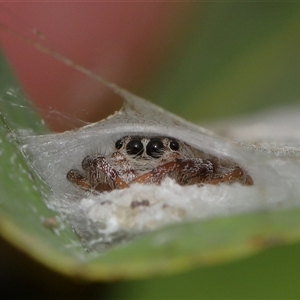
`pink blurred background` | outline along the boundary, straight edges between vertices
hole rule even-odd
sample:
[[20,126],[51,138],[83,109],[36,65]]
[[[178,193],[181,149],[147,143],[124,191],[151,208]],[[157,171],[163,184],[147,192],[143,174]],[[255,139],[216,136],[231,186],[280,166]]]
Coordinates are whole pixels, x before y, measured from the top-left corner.
[[[184,3],[137,2],[127,3],[118,2],[110,3],[76,2],[72,3],[62,2],[32,2],[28,3],[0,3],[0,21],[19,33],[38,41],[109,80],[136,93],[142,90],[143,83],[154,77],[176,43],[180,29],[188,18],[189,7]],[[0,39],[2,47],[10,62],[25,92],[37,107],[44,118],[50,109],[58,111],[71,117],[87,121],[96,121],[108,115],[120,106],[120,100],[106,88],[102,88],[101,84],[27,45],[6,32],[0,29]],[[70,125],[66,122],[58,122],[51,120],[46,120],[52,129],[58,131],[69,129]],[[44,36],[45,40],[39,38],[31,31],[36,30]]]

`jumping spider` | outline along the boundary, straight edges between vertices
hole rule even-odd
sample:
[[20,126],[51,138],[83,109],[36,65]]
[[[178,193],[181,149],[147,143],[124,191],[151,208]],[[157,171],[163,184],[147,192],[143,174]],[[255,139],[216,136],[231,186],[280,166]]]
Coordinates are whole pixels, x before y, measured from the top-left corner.
[[128,187],[131,183],[136,183],[159,184],[164,178],[168,177],[173,178],[179,185],[208,184],[230,183],[238,182],[243,185],[253,185],[253,181],[249,174],[232,160],[227,158],[221,158],[208,154],[174,138],[159,136],[154,137],[136,136],[125,136],[115,142],[115,150],[109,155],[105,157],[99,154],[85,157],[82,162],[82,166],[83,172],[76,169],[71,169],[67,174],[67,179],[75,185],[86,191],[101,192],[124,188]]

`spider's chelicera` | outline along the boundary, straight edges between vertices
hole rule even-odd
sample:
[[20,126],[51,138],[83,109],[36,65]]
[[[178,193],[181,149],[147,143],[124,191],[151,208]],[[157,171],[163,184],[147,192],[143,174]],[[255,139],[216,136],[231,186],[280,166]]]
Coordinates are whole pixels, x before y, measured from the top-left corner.
[[228,158],[221,158],[208,154],[174,138],[164,137],[125,136],[115,142],[115,150],[108,156],[97,154],[85,157],[82,162],[82,171],[75,169],[71,169],[67,174],[67,179],[80,188],[87,191],[101,192],[128,187],[132,183],[160,184],[163,179],[167,177],[174,179],[179,185],[208,184],[231,183],[238,182],[243,185],[253,185],[253,181],[249,174],[234,161]]

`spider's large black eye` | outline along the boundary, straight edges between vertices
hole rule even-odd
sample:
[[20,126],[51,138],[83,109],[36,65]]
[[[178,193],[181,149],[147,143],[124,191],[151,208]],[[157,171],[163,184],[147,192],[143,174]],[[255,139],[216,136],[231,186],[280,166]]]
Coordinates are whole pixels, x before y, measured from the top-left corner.
[[126,149],[127,153],[131,155],[142,155],[144,147],[141,141],[136,139],[133,139],[127,144]]
[[120,149],[123,145],[123,143],[122,139],[120,139],[116,141],[115,146],[116,149]]
[[178,141],[174,140],[171,140],[169,145],[170,149],[175,151],[179,149],[179,145]]
[[148,155],[154,158],[158,158],[162,156],[164,147],[163,143],[160,139],[156,138],[152,138],[147,145],[146,149],[147,155]]

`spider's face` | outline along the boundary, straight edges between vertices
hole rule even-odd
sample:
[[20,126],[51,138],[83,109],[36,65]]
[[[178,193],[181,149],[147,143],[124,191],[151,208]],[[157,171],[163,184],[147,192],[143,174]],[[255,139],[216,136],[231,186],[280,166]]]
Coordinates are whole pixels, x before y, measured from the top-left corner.
[[142,161],[163,161],[171,157],[176,158],[180,156],[180,142],[176,139],[165,137],[154,137],[132,136],[126,136],[116,141],[115,146],[116,150],[121,153],[126,157],[131,160]]

